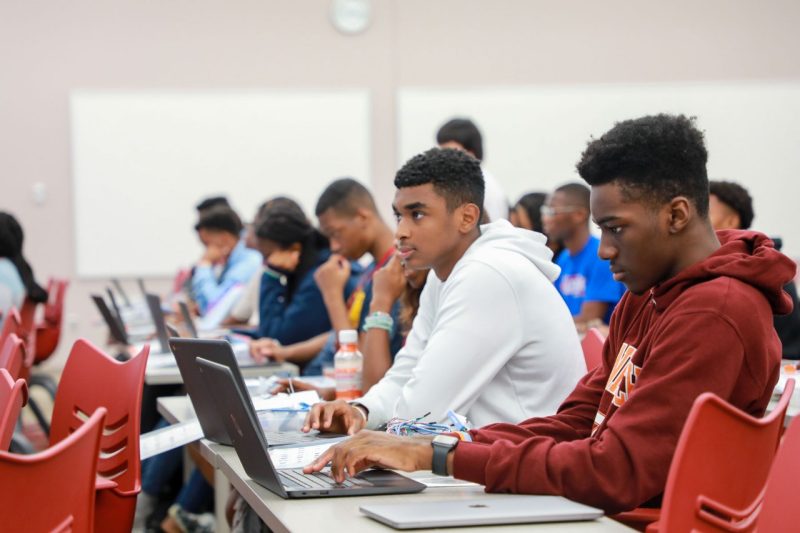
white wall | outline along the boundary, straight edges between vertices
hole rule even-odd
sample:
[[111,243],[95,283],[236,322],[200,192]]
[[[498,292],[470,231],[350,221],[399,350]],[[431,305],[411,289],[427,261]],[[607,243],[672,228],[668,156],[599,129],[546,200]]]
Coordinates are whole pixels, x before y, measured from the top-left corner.
[[[373,0],[373,22],[365,34],[342,36],[328,23],[329,0],[290,2],[278,0],[172,0],[168,2],[73,0],[67,3],[42,0],[6,0],[0,6],[0,86],[0,208],[16,212],[26,229],[26,251],[39,276],[64,275],[74,279],[76,261],[69,97],[74,90],[167,90],[366,89],[371,93],[369,179],[381,205],[387,206],[392,193],[391,178],[398,162],[395,96],[398,87],[428,87],[448,89],[562,84],[781,81],[800,80],[799,1],[732,2],[728,0],[649,2],[626,0],[555,2],[551,0]],[[65,346],[81,333],[102,341],[102,329],[90,327],[95,316],[87,296],[94,283],[75,280],[69,289]],[[32,185],[38,182],[45,186],[48,199],[40,205],[33,202]],[[500,150],[487,137],[489,163]],[[771,187],[780,192],[785,184],[775,182]],[[254,197],[267,193],[254,188]],[[186,239],[195,238],[187,227]]]

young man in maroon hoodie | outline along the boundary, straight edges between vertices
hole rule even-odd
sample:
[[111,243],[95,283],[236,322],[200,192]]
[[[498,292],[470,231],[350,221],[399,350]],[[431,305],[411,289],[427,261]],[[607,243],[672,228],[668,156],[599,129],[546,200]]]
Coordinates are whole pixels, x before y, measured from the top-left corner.
[[774,249],[770,240],[760,233],[743,231],[713,232],[708,217],[707,154],[701,133],[687,117],[659,115],[621,122],[600,138],[590,142],[577,167],[581,176],[592,186],[591,211],[602,233],[598,255],[609,261],[615,278],[629,288],[612,317],[602,365],[586,375],[553,416],[530,419],[519,424],[494,424],[470,432],[472,442],[435,438],[402,438],[366,431],[331,449],[306,470],[320,470],[329,460],[336,479],[374,465],[404,470],[428,469],[486,485],[486,491],[560,495],[615,513],[659,501],[679,435],[692,404],[699,393],[711,391],[753,416],[763,415],[778,377],[782,349],[772,326],[772,315],[788,313],[792,305],[781,287],[794,276],[794,263]]

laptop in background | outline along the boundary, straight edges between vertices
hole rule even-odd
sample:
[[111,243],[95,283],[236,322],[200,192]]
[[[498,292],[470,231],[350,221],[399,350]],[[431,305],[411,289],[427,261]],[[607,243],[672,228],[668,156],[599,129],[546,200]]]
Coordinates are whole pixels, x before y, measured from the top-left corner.
[[124,320],[122,316],[121,309],[118,304],[114,293],[110,287],[107,287],[106,291],[112,305],[113,310],[124,330],[125,324]]
[[[233,349],[226,340],[212,340],[169,338],[169,345],[176,361],[186,390],[206,438],[221,444],[231,445],[231,440],[215,406],[213,396],[208,392],[195,359],[202,358],[229,368],[238,386],[247,391],[246,385],[242,377]],[[283,445],[314,441],[321,438],[317,432],[307,434],[297,431],[292,432],[269,432],[274,445]],[[335,438],[340,435],[330,435]]]
[[191,337],[195,338],[199,337],[197,328],[195,324],[187,303],[183,301],[179,301],[179,306],[182,317],[188,331]]
[[167,330],[165,317],[161,305],[161,298],[157,295],[148,293],[145,297],[150,313],[153,322],[155,326],[156,335],[160,345],[160,353],[165,354],[170,354],[169,335]]
[[91,297],[100,313],[107,325],[112,338],[117,342],[126,345],[130,344],[128,336],[125,330],[124,325],[119,318],[117,318],[108,306],[102,296],[96,294],[92,294]]
[[114,287],[120,295],[126,307],[131,308],[131,302],[123,288],[119,279],[115,278],[111,278],[111,282]]
[[423,501],[361,505],[360,511],[371,518],[397,529],[411,529],[532,523],[581,521],[594,520],[604,515],[602,510],[578,503],[559,496],[531,495],[488,495],[474,499],[436,501]]
[[276,469],[268,452],[269,440],[262,430],[247,390],[237,380],[229,367],[198,357],[197,364],[206,387],[214,399],[213,403],[229,434],[246,473],[255,481],[282,498],[299,498],[412,493],[424,490],[425,485],[389,470],[367,470],[339,485],[326,473],[303,474],[302,469]]

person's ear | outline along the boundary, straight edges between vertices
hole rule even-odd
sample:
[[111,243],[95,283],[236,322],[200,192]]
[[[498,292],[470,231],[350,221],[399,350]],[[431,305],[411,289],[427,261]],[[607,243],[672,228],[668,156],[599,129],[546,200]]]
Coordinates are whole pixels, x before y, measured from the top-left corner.
[[372,211],[362,207],[356,209],[354,217],[359,225],[363,226],[368,223],[372,215]]
[[466,203],[459,207],[460,214],[459,227],[459,231],[464,234],[468,233],[474,229],[480,222],[480,209],[475,203]]
[[685,196],[679,196],[672,199],[666,207],[667,213],[667,226],[670,234],[677,234],[683,231],[690,222],[695,213],[692,208],[692,204]]

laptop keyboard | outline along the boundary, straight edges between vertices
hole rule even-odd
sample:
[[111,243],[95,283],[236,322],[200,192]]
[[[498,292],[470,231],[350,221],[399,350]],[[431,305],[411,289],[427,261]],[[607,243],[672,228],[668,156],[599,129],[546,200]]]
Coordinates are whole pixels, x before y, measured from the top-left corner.
[[281,469],[278,473],[283,485],[290,488],[315,489],[330,489],[356,487],[367,487],[372,486],[372,483],[356,477],[347,479],[341,484],[336,483],[327,471],[319,472],[308,474],[303,473],[302,469]]

